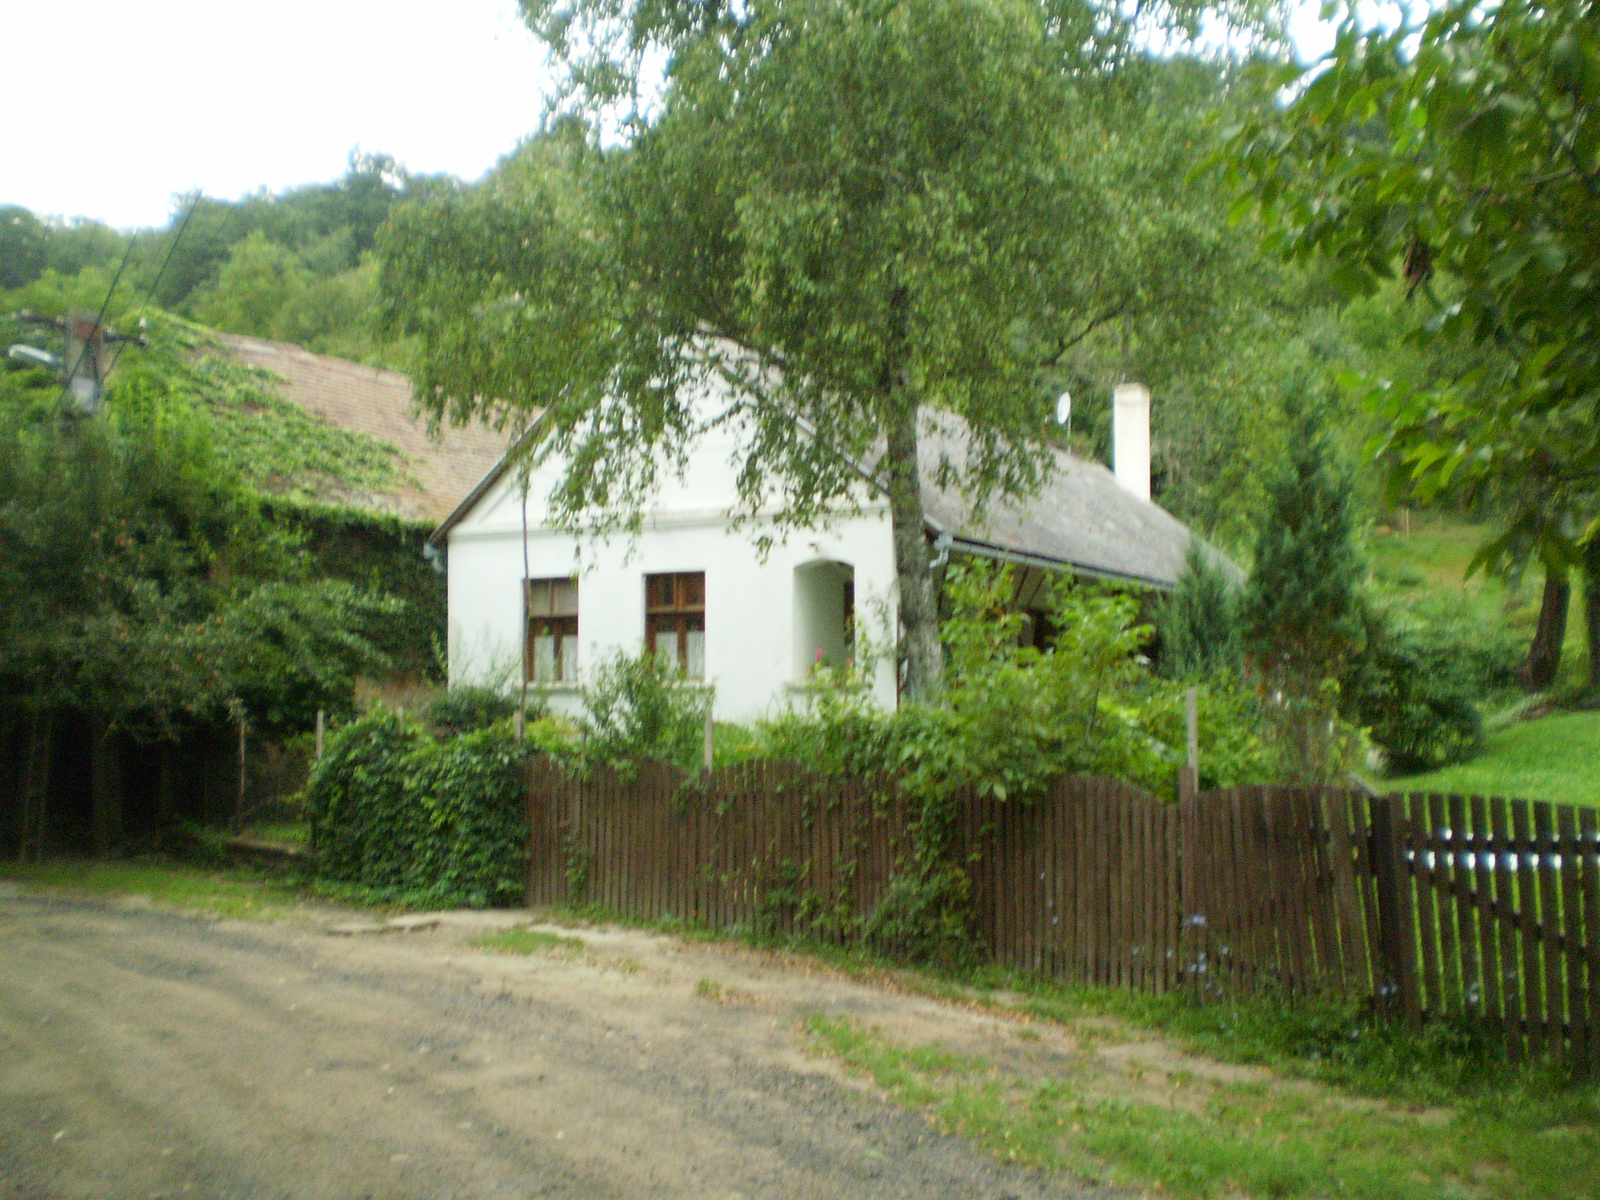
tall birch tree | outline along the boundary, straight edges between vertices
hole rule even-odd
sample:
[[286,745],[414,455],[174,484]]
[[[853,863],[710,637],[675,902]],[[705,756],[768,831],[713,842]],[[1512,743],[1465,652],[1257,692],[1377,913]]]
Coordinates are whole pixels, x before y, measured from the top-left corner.
[[[524,15],[566,74],[558,115],[484,185],[397,212],[379,244],[385,319],[390,332],[415,339],[418,399],[439,418],[522,422],[532,407],[545,410],[531,452],[569,464],[552,502],[557,519],[590,530],[637,527],[643,500],[707,430],[736,423],[742,435],[737,516],[770,518],[776,531],[816,524],[858,502],[866,465],[890,507],[909,697],[923,702],[940,696],[943,658],[919,474],[920,413],[952,412],[970,429],[970,451],[936,468],[975,502],[1035,491],[1052,462],[1042,443],[1062,367],[1086,341],[1153,316],[1205,310],[1220,240],[1178,197],[1196,123],[1150,108],[1151,63],[1134,52],[1135,18],[1078,0],[759,0],[736,4],[634,0],[523,0]],[[712,377],[729,384],[712,407],[690,403]],[[1184,14],[1163,9],[1163,18],[1181,35]]]

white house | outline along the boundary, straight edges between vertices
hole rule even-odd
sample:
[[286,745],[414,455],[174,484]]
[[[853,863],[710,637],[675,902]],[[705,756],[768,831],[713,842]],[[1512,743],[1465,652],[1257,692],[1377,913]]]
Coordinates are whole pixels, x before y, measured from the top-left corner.
[[[716,716],[739,721],[771,712],[799,692],[818,663],[844,666],[859,635],[885,648],[897,627],[894,560],[887,501],[864,477],[860,514],[841,516],[827,529],[792,532],[761,558],[755,544],[761,525],[729,529],[739,449],[736,432],[724,431],[697,444],[682,479],[668,482],[656,496],[639,535],[598,542],[551,527],[545,503],[563,468],[553,462],[531,471],[526,491],[507,459],[497,464],[433,535],[434,545],[447,547],[450,682],[516,681],[524,668],[558,708],[571,706],[589,667],[617,651],[652,650],[676,660],[687,676],[714,684]],[[1124,385],[1117,394],[1117,473],[1067,452],[1057,452],[1054,473],[1039,495],[1025,503],[993,502],[980,522],[960,494],[935,483],[941,456],[960,459],[960,424],[925,418],[921,440],[930,556],[972,555],[1007,561],[1019,566],[1018,605],[1037,607],[1048,575],[1063,570],[1157,588],[1171,588],[1181,571],[1190,536],[1182,523],[1149,501],[1149,394],[1141,385]],[[879,703],[892,708],[898,695],[893,654],[878,660],[871,687]]]

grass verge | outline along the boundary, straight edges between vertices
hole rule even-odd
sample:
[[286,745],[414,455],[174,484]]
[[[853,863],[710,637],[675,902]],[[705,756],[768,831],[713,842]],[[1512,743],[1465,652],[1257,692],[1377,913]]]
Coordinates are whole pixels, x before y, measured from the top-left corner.
[[1592,806],[1600,805],[1600,779],[1593,768],[1600,751],[1600,712],[1582,712],[1547,716],[1502,727],[1489,734],[1484,752],[1470,761],[1426,774],[1383,781],[1385,791],[1424,791],[1513,797]]
[[937,1045],[907,1047],[849,1021],[816,1015],[805,1023],[812,1045],[874,1081],[895,1102],[922,1113],[940,1131],[968,1138],[1003,1160],[1070,1173],[1084,1180],[1194,1197],[1351,1197],[1363,1200],[1456,1200],[1467,1196],[1509,1200],[1563,1197],[1592,1200],[1600,1183],[1600,1132],[1592,1099],[1581,1111],[1556,1111],[1532,1097],[1492,1107],[1467,1105],[1445,1112],[1353,1103],[1332,1090],[1196,1079],[1190,1072],[1140,1073],[1135,1094],[1107,1088],[1091,1076],[1060,1078],[1059,1059],[1037,1074],[950,1052]]
[[155,904],[216,917],[256,919],[279,919],[313,896],[308,891],[267,872],[246,868],[202,868],[165,859],[137,859],[117,862],[63,860],[32,864],[0,863],[0,878],[35,889],[95,896],[124,895],[142,897]]

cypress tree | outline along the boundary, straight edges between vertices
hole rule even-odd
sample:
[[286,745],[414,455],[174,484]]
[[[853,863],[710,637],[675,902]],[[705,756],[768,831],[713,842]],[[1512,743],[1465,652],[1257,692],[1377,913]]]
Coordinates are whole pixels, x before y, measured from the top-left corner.
[[1348,474],[1335,464],[1324,430],[1313,415],[1300,419],[1288,462],[1270,489],[1268,509],[1258,534],[1254,567],[1241,603],[1246,656],[1271,690],[1304,700],[1320,694],[1325,680],[1338,677],[1350,655],[1362,642],[1360,583],[1365,571],[1353,541],[1352,483]]
[[1183,573],[1160,618],[1161,648],[1160,672],[1169,678],[1198,682],[1227,672],[1242,673],[1243,653],[1239,619],[1239,597],[1218,556],[1205,550],[1197,538],[1190,543]]

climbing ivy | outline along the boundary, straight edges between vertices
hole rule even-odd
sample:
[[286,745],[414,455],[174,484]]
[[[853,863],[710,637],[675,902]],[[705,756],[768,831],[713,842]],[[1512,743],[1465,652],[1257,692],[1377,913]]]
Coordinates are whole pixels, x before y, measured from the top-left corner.
[[446,738],[434,738],[418,719],[378,710],[334,733],[305,790],[311,821],[314,871],[325,882],[357,886],[376,898],[426,907],[509,905],[519,902],[524,894],[527,838],[524,763],[529,750],[514,737],[508,722]]
[[125,408],[151,407],[169,413],[181,410],[204,413],[215,432],[218,455],[250,486],[265,494],[296,502],[360,508],[350,502],[361,496],[393,491],[414,481],[407,458],[398,448],[373,436],[340,428],[282,397],[270,372],[238,361],[220,350],[205,328],[164,313],[150,311],[145,318],[148,349],[125,357],[115,383],[115,402]]

